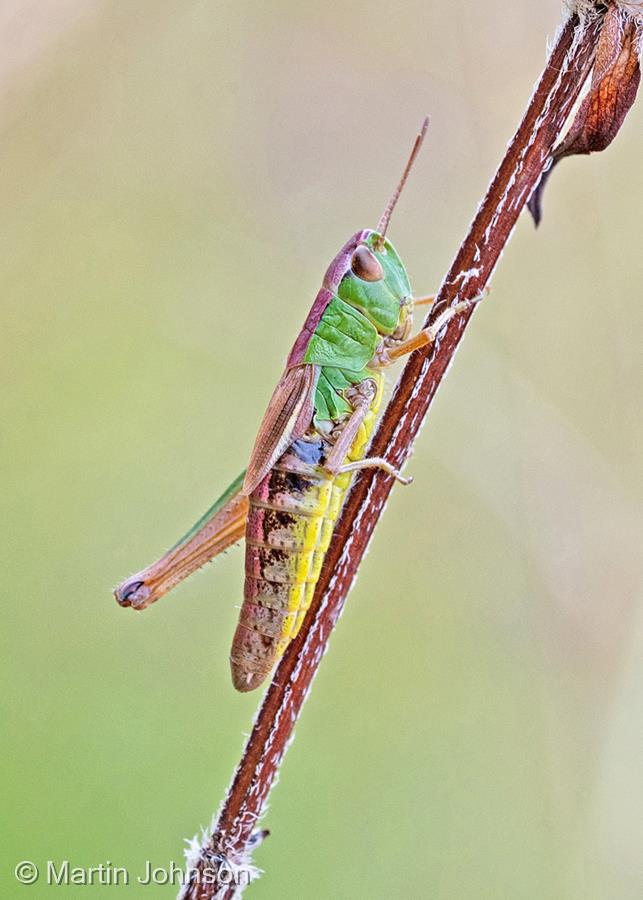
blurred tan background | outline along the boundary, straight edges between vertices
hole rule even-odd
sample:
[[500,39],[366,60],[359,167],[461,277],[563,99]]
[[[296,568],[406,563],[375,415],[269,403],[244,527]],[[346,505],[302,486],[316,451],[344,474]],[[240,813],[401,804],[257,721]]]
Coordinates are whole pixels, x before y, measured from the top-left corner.
[[[375,225],[424,113],[433,116],[430,137],[390,230],[418,293],[437,288],[522,112],[560,19],[559,0],[451,4],[239,3],[178,0],[116,4],[75,0],[6,1],[0,14],[1,136],[2,528],[4,787],[3,896],[58,897],[82,888],[14,885],[13,868],[19,860],[69,859],[73,866],[167,864],[219,805],[260,697],[234,694],[226,662],[242,587],[242,552],[235,550],[143,616],[117,608],[111,587],[171,545],[241,469],[270,392],[331,256],[355,229]],[[634,900],[643,894],[643,648],[641,568],[643,473],[641,247],[642,101],[607,154],[563,162],[550,181],[540,232],[523,217],[410,461],[414,487],[396,489],[314,687],[264,823],[273,833],[255,857],[267,873],[248,895],[262,899],[431,897],[440,900]],[[87,896],[173,897],[174,888],[86,886]]]

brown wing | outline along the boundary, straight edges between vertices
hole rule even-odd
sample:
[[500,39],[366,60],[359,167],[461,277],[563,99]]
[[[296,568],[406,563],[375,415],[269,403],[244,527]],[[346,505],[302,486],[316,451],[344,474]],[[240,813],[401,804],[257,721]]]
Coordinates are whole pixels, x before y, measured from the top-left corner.
[[259,429],[243,485],[243,494],[250,494],[292,442],[303,435],[312,421],[314,410],[314,396],[319,373],[319,366],[304,364],[287,369],[275,389]]

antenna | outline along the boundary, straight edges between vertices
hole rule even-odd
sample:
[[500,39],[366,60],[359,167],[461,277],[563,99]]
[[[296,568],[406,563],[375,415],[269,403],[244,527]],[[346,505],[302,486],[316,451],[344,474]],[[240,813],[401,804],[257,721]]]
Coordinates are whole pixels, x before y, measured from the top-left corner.
[[420,131],[416,138],[412,149],[401,178],[380,219],[377,227],[380,237],[377,242],[380,247],[382,246],[390,221],[393,212],[406,183],[409,175],[423,142],[429,126],[429,117],[427,116],[424,120]]

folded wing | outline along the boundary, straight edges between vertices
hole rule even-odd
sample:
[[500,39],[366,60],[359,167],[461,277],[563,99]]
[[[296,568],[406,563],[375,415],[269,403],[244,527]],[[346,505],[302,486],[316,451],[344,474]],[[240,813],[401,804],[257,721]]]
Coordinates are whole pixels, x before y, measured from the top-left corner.
[[319,366],[310,364],[302,364],[286,370],[275,389],[259,429],[243,486],[243,494],[250,494],[293,442],[304,435],[313,418],[315,393],[319,372]]

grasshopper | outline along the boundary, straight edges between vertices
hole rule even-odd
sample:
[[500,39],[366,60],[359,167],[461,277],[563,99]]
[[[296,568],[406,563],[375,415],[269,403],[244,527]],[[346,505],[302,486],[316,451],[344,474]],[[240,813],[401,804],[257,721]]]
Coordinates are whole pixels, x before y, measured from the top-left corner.
[[123,582],[114,592],[119,605],[143,610],[208,561],[246,535],[244,599],[230,655],[233,686],[241,692],[253,690],[263,682],[298,631],[309,608],[341,507],[355,473],[366,468],[380,468],[401,483],[411,483],[385,459],[369,457],[366,452],[382,401],[385,369],[398,359],[436,340],[444,326],[474,301],[460,301],[443,311],[430,326],[411,338],[413,307],[433,304],[435,297],[413,297],[405,266],[386,236],[390,220],[425,136],[429,121],[425,118],[399,182],[376,228],[356,231],[330,263],[317,296],[296,339],[262,421],[247,468],[185,536],[157,562]]

